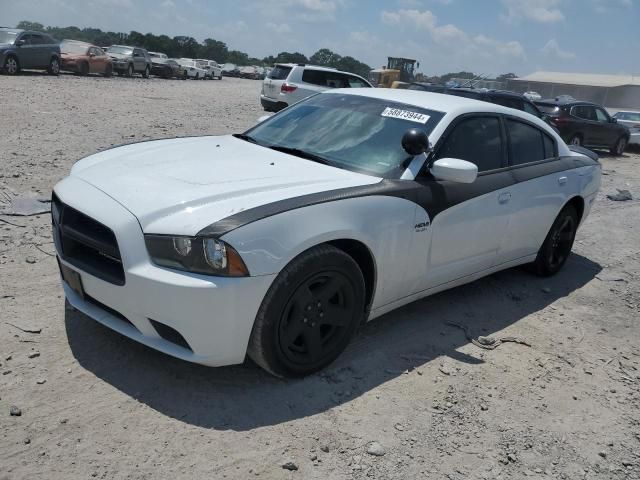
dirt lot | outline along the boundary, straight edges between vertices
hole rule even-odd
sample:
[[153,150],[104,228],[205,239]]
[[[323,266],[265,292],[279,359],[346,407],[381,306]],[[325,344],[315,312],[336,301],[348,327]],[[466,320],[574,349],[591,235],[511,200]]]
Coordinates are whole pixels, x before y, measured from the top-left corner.
[[[521,478],[613,479],[640,478],[640,281],[640,201],[614,202],[605,197],[623,187],[640,199],[640,155],[630,153],[619,159],[603,155],[603,188],[590,218],[579,232],[574,254],[559,276],[543,280],[514,269],[412,304],[367,325],[339,361],[325,372],[300,381],[280,381],[269,376],[250,363],[230,368],[209,369],[169,358],[126,339],[65,306],[54,257],[48,215],[0,218],[0,479],[53,478],[156,479],[198,478],[339,479],[364,478],[502,479]],[[229,79],[208,82],[64,77],[55,78],[35,74],[13,78],[0,76],[2,131],[0,138],[0,210],[15,196],[49,196],[52,187],[78,158],[120,143],[171,136],[226,133],[244,130],[262,114],[258,104],[259,82]],[[470,325],[473,335],[518,336],[532,347],[506,342],[493,351],[480,350],[447,321]],[[382,456],[367,454],[372,442],[380,443]],[[21,416],[10,416],[11,405],[21,408]],[[296,464],[298,471],[282,469],[286,461]],[[15,327],[42,329],[40,333],[26,333]]]

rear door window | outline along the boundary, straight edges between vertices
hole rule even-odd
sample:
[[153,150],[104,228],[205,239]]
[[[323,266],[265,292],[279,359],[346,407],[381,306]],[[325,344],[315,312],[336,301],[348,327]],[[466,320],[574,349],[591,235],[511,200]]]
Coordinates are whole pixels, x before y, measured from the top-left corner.
[[510,164],[517,165],[540,161],[555,156],[555,142],[546,134],[536,127],[513,119],[506,119],[506,125],[509,137],[510,155]]
[[292,67],[276,65],[270,72],[267,78],[274,80],[285,80],[288,76],[292,69]]
[[478,116],[465,119],[458,123],[447,137],[443,145],[439,148],[437,158],[455,158],[469,161],[477,165],[480,172],[503,168],[503,142],[499,118],[492,116]]

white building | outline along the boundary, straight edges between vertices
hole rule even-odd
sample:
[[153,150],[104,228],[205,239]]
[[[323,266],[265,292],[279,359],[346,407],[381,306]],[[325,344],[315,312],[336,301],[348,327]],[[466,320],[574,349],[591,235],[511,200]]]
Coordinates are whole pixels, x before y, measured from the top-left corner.
[[640,110],[640,76],[624,75],[614,75],[571,73],[539,71],[523,77],[507,80],[507,89],[518,92],[535,91],[541,94],[543,98],[553,98],[560,95],[570,95],[579,100],[588,101],[603,105],[611,110],[625,109]]

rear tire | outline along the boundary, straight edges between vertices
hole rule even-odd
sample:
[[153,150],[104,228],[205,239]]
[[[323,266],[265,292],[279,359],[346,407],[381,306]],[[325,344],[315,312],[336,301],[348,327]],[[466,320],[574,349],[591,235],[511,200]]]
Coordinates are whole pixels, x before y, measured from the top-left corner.
[[610,150],[610,153],[615,156],[622,156],[626,148],[627,144],[628,141],[626,137],[622,136],[617,141],[614,145]]
[[54,57],[55,58],[51,58],[47,71],[49,75],[58,76],[60,72],[60,64],[58,58]]
[[8,75],[16,75],[20,72],[20,68],[18,60],[14,55],[10,55],[6,57],[3,67],[3,71]]
[[579,220],[577,211],[573,205],[566,205],[557,216],[540,249],[535,260],[530,266],[532,271],[538,275],[544,277],[551,276],[557,273],[563,267],[571,252],[577,230]]
[[568,144],[576,146],[583,146],[583,139],[581,135],[579,134],[575,134],[569,139]]
[[320,245],[303,252],[282,270],[269,289],[257,314],[249,342],[247,353],[254,362],[272,374],[283,377],[298,377],[307,375],[326,367],[343,352],[363,318],[365,309],[365,284],[363,276],[357,264],[348,254],[330,245]]

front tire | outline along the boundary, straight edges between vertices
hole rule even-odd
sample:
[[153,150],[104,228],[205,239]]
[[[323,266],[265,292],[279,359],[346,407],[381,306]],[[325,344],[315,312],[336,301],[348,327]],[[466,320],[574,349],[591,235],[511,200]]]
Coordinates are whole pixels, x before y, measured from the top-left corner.
[[146,66],[143,74],[143,78],[148,79],[150,76],[150,70],[149,66]]
[[8,75],[17,75],[20,70],[18,59],[14,56],[10,54],[5,60],[3,67],[3,71]]
[[111,64],[109,64],[105,67],[104,76],[105,77],[111,77],[113,73],[113,68]]
[[557,216],[538,253],[535,261],[531,265],[533,272],[540,276],[546,277],[554,275],[563,267],[571,252],[579,222],[578,213],[573,205],[566,205]]
[[79,73],[82,76],[87,76],[89,72],[89,68],[88,64],[83,62],[83,63],[80,64]]
[[130,78],[133,76],[134,72],[134,68],[132,64],[129,64],[127,68],[127,71],[126,76]]
[[622,156],[627,145],[627,138],[623,136],[621,136],[610,150],[610,153],[615,156]]
[[248,347],[248,354],[253,361],[272,374],[283,377],[298,377],[308,375],[325,367],[335,360],[346,347],[363,318],[365,307],[365,285],[363,275],[355,261],[346,253],[330,245],[320,245],[304,252],[292,261],[282,270],[269,289],[257,314]]
[[49,65],[47,69],[48,74],[51,75],[58,76],[60,72],[60,64],[58,58],[53,57],[50,61]]

